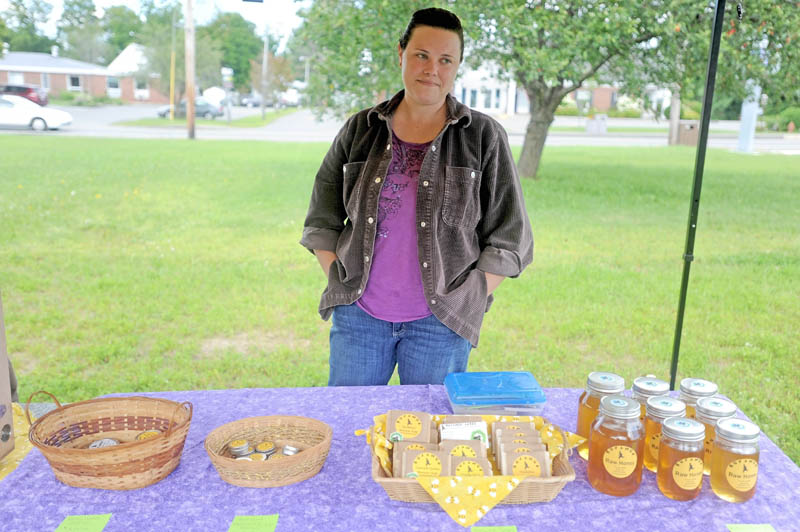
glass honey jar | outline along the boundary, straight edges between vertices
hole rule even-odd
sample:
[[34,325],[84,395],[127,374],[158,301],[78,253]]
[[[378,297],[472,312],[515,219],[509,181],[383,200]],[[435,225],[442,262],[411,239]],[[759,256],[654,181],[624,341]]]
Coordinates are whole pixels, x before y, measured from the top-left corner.
[[684,501],[694,499],[700,493],[703,476],[703,462],[705,426],[696,420],[682,417],[673,417],[665,420],[662,425],[662,434],[659,451],[657,474],[657,483],[660,490],[664,495],[673,500]]
[[710,475],[712,449],[715,433],[715,425],[718,420],[735,416],[737,409],[736,405],[730,401],[718,396],[700,398],[696,404],[696,414],[695,418],[705,426],[704,460],[704,475]]
[[626,496],[635,492],[641,483],[644,440],[644,429],[639,419],[640,407],[638,402],[630,398],[619,395],[612,395],[601,398],[598,415],[590,430],[587,474],[589,482],[597,491],[616,496]]
[[680,393],[679,397],[686,405],[686,417],[695,418],[695,407],[697,400],[703,397],[710,397],[716,395],[718,391],[718,386],[714,383],[703,379],[691,378],[683,378],[680,383]]
[[634,379],[632,387],[632,397],[639,402],[641,408],[640,421],[644,422],[646,414],[646,400],[652,397],[668,395],[669,391],[669,384],[662,380],[655,378],[652,374]]
[[715,428],[715,438],[712,450],[712,459],[710,479],[712,489],[717,496],[729,502],[743,502],[749,500],[755,494],[758,471],[759,451],[758,443],[760,431],[759,427],[749,421],[737,418],[726,418],[717,421]]
[[680,400],[666,396],[652,397],[647,400],[647,413],[644,424],[645,430],[645,438],[644,455],[643,459],[644,467],[653,472],[657,472],[660,441],[662,433],[662,424],[667,418],[674,417],[685,417],[686,405]]
[[578,454],[584,459],[588,459],[589,448],[588,439],[592,424],[597,416],[601,399],[606,396],[620,394],[625,390],[624,378],[613,373],[603,372],[593,372],[588,375],[586,388],[580,397],[579,402],[577,425],[577,433],[588,440],[578,446]]

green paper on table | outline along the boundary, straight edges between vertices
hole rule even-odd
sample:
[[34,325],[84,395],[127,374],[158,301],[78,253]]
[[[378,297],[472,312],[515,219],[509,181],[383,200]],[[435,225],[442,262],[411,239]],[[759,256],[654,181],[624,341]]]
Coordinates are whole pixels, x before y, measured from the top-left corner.
[[730,532],[776,532],[772,525],[768,524],[727,524],[726,526]]
[[516,526],[474,526],[469,530],[472,532],[517,532]]
[[273,515],[239,516],[235,516],[228,532],[274,532],[278,519],[278,513]]
[[67,516],[61,523],[55,532],[101,532],[109,521],[112,514],[81,515]]

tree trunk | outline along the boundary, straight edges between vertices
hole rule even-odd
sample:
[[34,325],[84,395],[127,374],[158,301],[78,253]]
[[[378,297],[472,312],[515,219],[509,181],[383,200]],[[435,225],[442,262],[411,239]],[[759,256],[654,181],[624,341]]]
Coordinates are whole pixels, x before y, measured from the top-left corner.
[[542,91],[526,88],[530,104],[530,119],[526,129],[525,137],[518,165],[519,177],[535,179],[549,128],[553,121],[555,110],[566,94],[562,89],[564,87],[546,89]]
[[669,128],[668,145],[678,145],[679,130],[678,132],[679,127],[681,104],[679,89],[677,87],[672,89],[671,96],[669,124]]

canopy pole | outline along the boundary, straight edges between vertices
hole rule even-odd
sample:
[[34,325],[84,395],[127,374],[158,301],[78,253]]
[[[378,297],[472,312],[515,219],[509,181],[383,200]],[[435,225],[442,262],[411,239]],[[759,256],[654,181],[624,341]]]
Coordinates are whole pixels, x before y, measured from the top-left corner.
[[683,257],[684,261],[677,316],[670,373],[670,389],[674,390],[678,363],[681,336],[691,262],[693,258],[694,245],[707,144],[708,134],[722,30],[726,0],[717,0],[714,18],[701,117],[701,126],[697,150],[685,246]]

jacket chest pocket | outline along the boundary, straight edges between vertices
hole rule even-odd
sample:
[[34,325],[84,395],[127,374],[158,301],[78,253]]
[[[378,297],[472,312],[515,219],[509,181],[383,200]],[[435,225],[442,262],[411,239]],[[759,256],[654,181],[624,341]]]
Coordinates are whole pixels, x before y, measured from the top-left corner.
[[480,171],[465,167],[456,167],[446,166],[445,171],[445,184],[442,215],[443,221],[448,225],[460,227],[475,227],[480,219],[480,199],[479,195],[481,175]]
[[349,219],[354,220],[358,211],[358,198],[360,187],[360,178],[365,162],[346,163],[343,167],[343,195],[342,200]]

